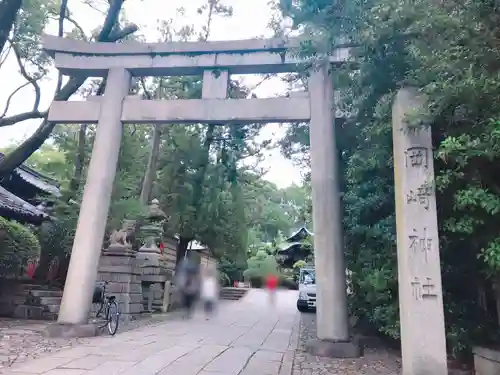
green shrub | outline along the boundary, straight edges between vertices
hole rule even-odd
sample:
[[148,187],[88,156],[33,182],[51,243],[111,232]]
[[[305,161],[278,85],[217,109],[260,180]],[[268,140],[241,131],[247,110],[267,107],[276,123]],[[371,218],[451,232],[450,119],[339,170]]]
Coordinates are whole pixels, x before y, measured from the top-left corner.
[[229,276],[223,271],[219,271],[218,276],[220,285],[224,287],[231,286],[231,280]]
[[294,280],[284,276],[280,276],[279,279],[279,286],[282,288],[293,290],[298,290],[298,285]]
[[263,278],[270,274],[277,274],[277,264],[276,260],[274,256],[269,254],[264,251],[259,250],[256,255],[247,260],[248,268],[244,271],[243,275],[245,279],[249,279],[258,277]]
[[28,229],[19,223],[14,221],[9,221],[4,218],[0,217],[0,277],[15,277],[20,276],[24,268],[28,262],[38,260],[40,253],[40,245],[35,235]]
[[249,278],[252,288],[262,288],[264,285],[264,280],[262,277],[258,276],[253,276]]

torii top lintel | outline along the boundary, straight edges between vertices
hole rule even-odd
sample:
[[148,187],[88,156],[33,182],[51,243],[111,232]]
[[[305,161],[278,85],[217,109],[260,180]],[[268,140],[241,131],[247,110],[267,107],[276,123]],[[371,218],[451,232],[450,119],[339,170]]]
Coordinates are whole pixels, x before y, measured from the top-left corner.
[[[200,74],[205,70],[216,69],[226,69],[233,74],[259,74],[289,72],[294,72],[300,69],[301,61],[295,57],[290,55],[290,51],[299,47],[302,39],[296,38],[290,38],[285,42],[282,38],[237,40],[232,41],[194,42],[146,43],[132,42],[116,43],[89,42],[47,35],[43,35],[43,49],[55,59],[55,65],[64,74],[72,75],[81,74],[88,76],[105,76],[110,68],[120,67],[129,69],[134,76],[174,76]],[[335,50],[329,58],[331,64],[340,64],[349,60],[349,48],[342,47]]]

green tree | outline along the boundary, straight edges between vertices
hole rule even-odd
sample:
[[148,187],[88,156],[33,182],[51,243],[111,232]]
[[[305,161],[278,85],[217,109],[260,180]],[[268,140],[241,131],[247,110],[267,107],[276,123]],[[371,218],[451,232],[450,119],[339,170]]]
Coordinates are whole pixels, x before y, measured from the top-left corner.
[[[12,93],[11,97],[17,93],[25,86],[31,85],[35,93],[35,101],[31,110],[23,113],[7,116],[10,100],[6,103],[6,107],[0,118],[0,126],[10,126],[29,119],[42,119],[42,123],[32,136],[23,141],[19,146],[0,161],[0,177],[7,175],[24,162],[49,138],[56,124],[47,121],[48,111],[40,111],[39,107],[40,103],[41,93],[38,81],[46,75],[48,63],[47,56],[42,53],[40,42],[41,33],[51,16],[58,13],[54,9],[56,3],[49,3],[38,0],[25,1],[25,6],[29,5],[33,6],[22,13],[13,29],[13,35],[10,45],[18,63],[21,75],[25,78],[26,83]],[[101,42],[115,42],[124,38],[137,30],[137,25],[120,26],[119,21],[120,13],[124,0],[111,0],[102,27],[95,35],[95,40]],[[58,82],[54,96],[54,100],[61,101],[69,99],[86,81],[85,77],[72,77],[62,86],[62,75],[59,74]],[[72,35],[80,35],[84,32],[73,19],[66,0],[61,2],[58,15],[59,25],[58,36],[64,36],[64,19],[72,22],[74,26]],[[35,68],[35,73],[29,73],[30,67]]]
[[[431,124],[437,157],[435,161],[438,211],[448,347],[455,356],[475,343],[486,342],[494,337],[494,312],[484,305],[477,304],[478,296],[488,289],[498,276],[499,232],[495,224],[499,211],[498,148],[497,143],[499,82],[496,66],[499,57],[497,5],[489,1],[449,2],[391,0],[339,3],[316,0],[300,0],[285,7],[295,20],[295,25],[313,33],[318,39],[304,45],[300,52],[303,56],[324,55],[343,42],[356,46],[351,50],[358,64],[357,70],[340,68],[334,73],[335,86],[340,92],[339,106],[353,114],[343,126],[337,122],[344,175],[344,220],[348,264],[353,273],[354,298],[351,302],[355,311],[381,331],[394,338],[399,338],[397,292],[394,203],[391,128],[391,106],[394,93],[403,85],[419,86],[428,97],[430,113],[427,119]],[[307,149],[306,127],[294,126],[283,143],[284,150],[297,157]]]

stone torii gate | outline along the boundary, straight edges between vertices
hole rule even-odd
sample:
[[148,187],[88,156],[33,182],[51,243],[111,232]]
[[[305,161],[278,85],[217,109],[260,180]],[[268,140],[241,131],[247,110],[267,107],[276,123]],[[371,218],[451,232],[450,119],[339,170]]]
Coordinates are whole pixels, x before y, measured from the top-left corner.
[[[349,357],[361,355],[360,347],[351,340],[348,319],[342,224],[338,177],[337,153],[334,122],[334,94],[329,69],[347,60],[348,49],[338,49],[320,68],[309,71],[308,92],[286,98],[250,99],[227,99],[230,74],[297,72],[302,62],[288,55],[289,50],[299,46],[298,39],[261,39],[234,41],[143,44],[132,42],[118,44],[92,43],[44,35],[44,49],[54,58],[56,67],[64,74],[100,77],[108,77],[104,95],[85,101],[52,102],[49,112],[49,121],[60,123],[94,123],[98,125],[90,162],[58,323],[73,327],[87,324],[121,141],[123,124],[215,123],[259,123],[308,121],[310,125],[314,241],[317,281],[317,339],[308,346],[314,354]],[[446,375],[446,355],[434,189],[424,184],[433,173],[429,131],[423,130],[410,133],[405,130],[404,117],[410,109],[421,104],[410,90],[399,94],[394,107],[394,136],[400,295],[404,375],[418,375],[423,374]],[[202,99],[178,100],[145,100],[129,96],[131,76],[176,76],[203,74]]]

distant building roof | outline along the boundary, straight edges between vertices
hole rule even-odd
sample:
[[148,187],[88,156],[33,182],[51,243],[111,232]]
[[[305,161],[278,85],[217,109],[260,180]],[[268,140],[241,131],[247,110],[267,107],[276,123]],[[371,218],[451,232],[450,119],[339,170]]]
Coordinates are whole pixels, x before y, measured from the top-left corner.
[[19,221],[23,221],[33,223],[38,223],[50,217],[46,213],[29,203],[18,197],[4,188],[0,186],[0,211],[6,211],[10,213],[8,216]]
[[[190,241],[187,248],[188,252],[190,250],[197,251],[208,250],[208,247],[195,240]],[[175,236],[174,234],[174,239],[178,241],[180,237],[177,233]]]
[[310,236],[313,236],[314,234],[304,227],[301,227],[290,235],[286,240],[288,242],[297,242],[301,240]]
[[[60,185],[56,180],[44,175],[25,165],[21,165],[15,169],[13,173],[19,177],[26,182],[45,192],[53,195],[58,197],[61,195],[59,187]],[[0,152],[0,160],[4,159],[4,154]]]

